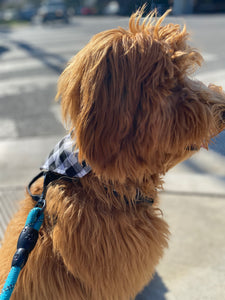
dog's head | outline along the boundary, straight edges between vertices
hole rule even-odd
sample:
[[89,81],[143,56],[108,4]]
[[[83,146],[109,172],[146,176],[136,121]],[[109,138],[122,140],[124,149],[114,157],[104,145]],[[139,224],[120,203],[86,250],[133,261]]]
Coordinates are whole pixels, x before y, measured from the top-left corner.
[[185,27],[181,29],[179,25],[169,24],[162,27],[162,23],[167,13],[157,21],[153,21],[153,13],[140,22],[144,10],[140,10],[130,17],[128,30],[121,28],[114,29],[102,32],[94,36],[86,46],[72,59],[60,78],[59,83],[58,97],[61,96],[63,117],[65,121],[69,121],[74,133],[79,150],[80,160],[85,159],[97,175],[109,180],[123,182],[127,179],[141,181],[148,175],[163,174],[170,168],[179,162],[189,157],[192,153],[203,145],[207,147],[209,140],[218,133],[221,128],[222,113],[225,109],[225,95],[216,87],[208,88],[201,83],[187,78],[202,62],[202,57],[196,50],[187,45],[188,34]]

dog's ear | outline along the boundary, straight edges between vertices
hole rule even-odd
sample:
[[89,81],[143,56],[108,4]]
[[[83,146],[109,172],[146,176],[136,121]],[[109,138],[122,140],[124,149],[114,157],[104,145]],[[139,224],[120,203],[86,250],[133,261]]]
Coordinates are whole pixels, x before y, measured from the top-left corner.
[[70,63],[60,77],[57,96],[61,96],[62,102],[62,111],[65,120],[70,120],[71,129],[75,128],[76,142],[79,149],[80,160],[85,160],[97,175],[112,180],[125,181],[125,179],[142,177],[147,167],[146,155],[155,149],[154,135],[157,130],[153,130],[159,122],[157,114],[162,114],[161,101],[166,105],[163,99],[168,95],[173,79],[173,66],[171,60],[165,54],[159,42],[148,32],[152,29],[149,23],[149,30],[135,22],[135,15],[131,18],[129,31],[120,28],[103,32],[95,36],[86,47],[81,50]]
[[[58,96],[61,95],[62,112],[65,120],[70,120],[71,128],[75,128],[76,142],[79,149],[79,158],[86,161],[97,175],[114,180],[125,180],[129,167],[136,158],[133,147],[131,144],[134,127],[134,116],[138,107],[139,101],[141,96],[139,92],[140,87],[136,81],[140,67],[141,61],[139,61],[135,49],[131,50],[130,56],[124,53],[132,47],[132,41],[123,41],[125,30],[119,29],[97,34],[90,42],[70,63],[61,76],[58,87]],[[126,44],[127,49],[124,49],[123,43]]]

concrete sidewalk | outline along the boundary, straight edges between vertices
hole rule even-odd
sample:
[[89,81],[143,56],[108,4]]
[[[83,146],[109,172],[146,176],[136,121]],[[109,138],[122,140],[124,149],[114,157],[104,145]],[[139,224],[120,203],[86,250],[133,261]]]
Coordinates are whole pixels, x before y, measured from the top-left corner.
[[[203,150],[189,161],[178,166],[169,172],[165,179],[165,191],[161,193],[161,207],[165,218],[170,226],[171,236],[169,246],[162,261],[158,267],[153,280],[135,300],[170,300],[174,299],[183,300],[220,300],[225,299],[225,291],[224,287],[225,277],[225,174],[225,158],[211,151],[207,152]],[[11,140],[0,142],[0,168],[5,171],[0,173],[0,240],[8,221],[16,208],[16,201],[23,197],[25,187],[35,174],[48,153],[60,137],[53,137]],[[10,160],[11,164],[7,165]]]
[[193,195],[171,194],[165,193],[162,197],[162,208],[164,215],[170,226],[171,236],[168,250],[167,250],[163,259],[157,268],[157,272],[153,281],[136,300],[142,300],[152,299],[160,300],[165,299],[170,300],[174,299],[185,300],[197,300],[201,299],[220,300],[225,299],[225,292],[224,288],[225,276],[225,248],[224,235],[225,221],[224,217],[225,205],[224,196],[218,197],[206,196],[194,194]]

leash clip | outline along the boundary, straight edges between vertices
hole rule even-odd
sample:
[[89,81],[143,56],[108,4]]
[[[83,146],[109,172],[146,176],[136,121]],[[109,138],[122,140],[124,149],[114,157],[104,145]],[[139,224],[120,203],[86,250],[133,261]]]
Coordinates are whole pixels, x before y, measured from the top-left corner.
[[[27,189],[29,193],[33,200],[37,202],[35,207],[41,208],[40,212],[41,214],[44,210],[46,206],[46,202],[45,198],[46,194],[47,186],[50,181],[49,174],[49,172],[46,172],[42,171],[35,177],[33,179],[29,184]],[[30,189],[34,182],[38,180],[41,176],[42,177],[44,176],[43,190],[41,195],[36,195],[32,194]]]

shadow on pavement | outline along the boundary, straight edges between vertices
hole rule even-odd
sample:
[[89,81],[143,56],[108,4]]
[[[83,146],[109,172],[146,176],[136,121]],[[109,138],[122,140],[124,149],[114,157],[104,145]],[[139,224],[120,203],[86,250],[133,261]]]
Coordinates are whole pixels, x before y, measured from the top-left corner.
[[25,42],[15,41],[12,42],[18,47],[24,50],[31,56],[39,60],[46,66],[54,71],[59,74],[61,74],[67,62],[68,61],[61,56],[57,54],[51,53],[49,53],[39,48],[33,46]]
[[214,141],[215,142],[210,145],[209,144],[209,149],[210,149],[220,154],[225,156],[225,130],[223,131],[216,137],[215,137]]
[[183,164],[187,166],[189,168],[196,173],[200,174],[204,174],[207,173],[204,169],[199,166],[189,159],[183,162]]
[[166,300],[165,294],[169,291],[163,282],[162,279],[158,274],[157,272],[156,272],[152,280],[144,289],[141,293],[136,296],[135,300]]
[[[223,194],[217,193],[206,193],[202,192],[202,193],[197,192],[193,193],[194,192],[187,193],[189,192],[183,192],[171,191],[172,193],[177,195],[179,194],[183,195],[196,196],[204,197],[205,196],[209,196],[215,198],[215,197],[220,198],[224,198],[224,192]],[[211,174],[210,172],[205,170],[200,166],[189,160],[182,162],[185,165],[195,173],[202,175],[207,174]],[[219,181],[223,183],[225,182],[225,176],[224,176],[213,174],[213,177],[217,179]],[[218,152],[221,154],[218,150],[217,152]]]
[[[183,162],[182,163],[194,172],[202,175],[207,174],[211,174],[210,170],[206,170],[205,171],[204,166],[198,165],[194,162],[189,159]],[[220,155],[224,155],[224,141],[221,142],[217,144],[218,147],[212,146],[210,144],[209,148],[214,151],[220,154]],[[222,182],[224,182],[225,180],[225,176],[214,174],[212,175],[218,180]],[[203,196],[206,194],[204,193],[197,193],[198,194],[201,196]],[[215,194],[216,197],[220,197],[220,194]],[[222,139],[222,137],[219,138]],[[193,194],[192,191],[191,194]],[[207,194],[209,195],[208,192]],[[196,194],[195,192],[195,196]],[[224,198],[224,195],[223,196]]]

